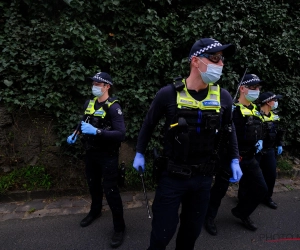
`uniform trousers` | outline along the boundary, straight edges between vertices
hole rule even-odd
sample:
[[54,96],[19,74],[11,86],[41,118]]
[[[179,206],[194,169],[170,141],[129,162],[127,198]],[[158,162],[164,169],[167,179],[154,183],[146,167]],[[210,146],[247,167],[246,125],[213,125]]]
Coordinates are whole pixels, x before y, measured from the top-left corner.
[[268,188],[268,191],[266,197],[267,200],[272,197],[276,179],[277,175],[276,168],[276,159],[275,152],[274,148],[270,148],[268,149],[262,151],[264,152],[256,154],[256,158],[259,163],[261,169],[266,183]]
[[92,200],[90,212],[94,216],[100,213],[102,209],[103,191],[106,197],[106,199],[112,213],[113,218],[114,230],[117,232],[124,231],[125,225],[123,215],[123,207],[121,198],[117,184],[118,180],[118,154],[114,153],[114,154],[103,152],[88,150],[86,154],[86,176],[90,194]]
[[225,196],[229,186],[229,180],[218,174],[215,177],[215,181],[211,189],[210,194],[210,199],[206,217],[209,218],[207,217],[214,219],[216,218],[218,211],[219,208],[221,204],[221,202],[224,197]]
[[224,197],[225,196],[229,186],[229,179],[232,175],[231,166],[230,161],[231,163],[231,160],[224,157],[222,159],[221,167],[215,177],[214,183],[211,189],[210,194],[210,199],[206,217],[209,218],[215,219],[217,215],[219,207],[220,207],[221,203],[221,201]]
[[[193,176],[189,179],[181,179],[174,177],[168,175],[166,170],[162,175],[159,182],[152,207],[153,216],[152,227],[149,250],[162,250],[166,248],[176,231],[176,229],[180,218],[180,224],[176,240],[176,250],[193,250],[196,240],[200,234],[201,230],[207,210],[210,195],[210,191],[212,180],[212,176],[207,176],[197,175]],[[179,210],[181,204],[181,213],[179,217]]]
[[240,187],[239,186],[238,196],[239,200],[238,204],[235,209],[241,216],[245,218],[251,215],[263,199],[265,198],[268,188],[258,162],[254,156],[247,158],[242,158],[240,165],[243,175],[239,183]]

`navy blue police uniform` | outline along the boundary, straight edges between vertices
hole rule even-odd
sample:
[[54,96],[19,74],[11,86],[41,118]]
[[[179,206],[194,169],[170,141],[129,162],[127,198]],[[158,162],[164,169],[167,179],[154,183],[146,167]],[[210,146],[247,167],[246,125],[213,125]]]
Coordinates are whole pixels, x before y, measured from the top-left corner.
[[[206,116],[201,110],[178,110],[177,105],[177,95],[176,91],[172,85],[168,85],[160,90],[153,101],[145,119],[138,138],[137,151],[144,153],[152,132],[155,126],[164,114],[166,118],[165,129],[164,154],[169,160],[168,170],[163,171],[159,181],[154,202],[152,207],[153,215],[150,249],[165,249],[175,232],[179,221],[178,212],[180,204],[182,204],[182,209],[180,217],[180,227],[177,235],[176,244],[177,249],[193,249],[195,242],[201,231],[209,200],[214,168],[214,164],[210,162],[214,148],[216,129],[231,122],[231,112],[232,100],[230,94],[224,89],[220,89],[221,106],[220,111],[215,120],[210,122],[212,127],[206,127],[209,123],[209,115]],[[187,90],[194,100],[201,101],[205,99],[208,94],[208,88],[197,92],[193,90]],[[183,166],[200,166],[199,172],[195,168],[191,173],[187,171],[183,174],[190,173],[191,175],[187,179],[185,175],[181,178],[180,173],[176,175],[176,167],[178,167],[178,171]],[[178,121],[178,116],[186,119],[189,128],[181,128],[177,126],[170,130],[170,125]],[[184,141],[184,131],[181,129],[188,129],[190,133],[190,137],[191,141],[186,145]],[[238,158],[238,154],[237,145],[232,145],[234,158]],[[222,124],[218,123],[221,117]],[[206,168],[201,172],[202,167]],[[189,148],[188,153],[185,148]]]
[[82,135],[81,139],[86,151],[85,162],[85,170],[87,182],[92,200],[90,210],[87,216],[79,223],[83,227],[90,225],[93,221],[101,215],[103,198],[103,194],[105,194],[106,199],[112,213],[114,229],[114,234],[110,243],[112,247],[117,247],[122,244],[125,225],[123,214],[123,207],[118,185],[119,150],[121,143],[125,138],[125,128],[124,119],[120,104],[117,99],[109,96],[108,91],[113,84],[110,75],[104,72],[98,72],[96,75],[90,78],[93,82],[92,92],[95,98],[86,101],[84,105],[84,115],[80,124],[76,131],[72,135],[68,137],[67,142],[71,144],[75,143],[79,131]]
[[[233,104],[235,107],[233,111],[233,121],[236,129],[236,133],[241,161],[240,160],[240,165],[243,172],[243,175],[239,183],[239,189],[238,193],[239,201],[236,207],[231,210],[234,216],[242,220],[244,226],[250,230],[256,230],[257,228],[249,216],[251,215],[265,196],[267,191],[267,186],[258,162],[255,157],[257,149],[256,145],[258,141],[263,140],[263,132],[262,117],[255,104],[251,103],[248,107],[237,102]],[[247,74],[244,78],[242,85],[256,85],[262,82],[255,74]]]
[[[121,141],[123,141],[125,137],[125,129],[124,118],[119,103],[111,97],[107,100],[99,103],[96,99],[94,106],[95,113],[87,116],[90,116],[89,123],[95,127],[101,129],[101,134],[96,136],[92,135],[83,135],[83,142],[86,148],[86,176],[88,185],[92,200],[90,212],[92,216],[96,216],[101,213],[102,208],[103,192],[104,191],[107,202],[112,212],[115,232],[119,232],[124,230],[125,226],[123,215],[123,207],[122,202],[117,184],[118,180],[119,150]],[[89,100],[84,104],[85,111],[88,106],[94,100]],[[104,118],[97,116],[97,113],[106,112],[106,114]],[[111,104],[109,108],[107,106]]]
[[[263,149],[256,156],[256,158],[259,163],[268,188],[267,194],[263,201],[265,204],[271,208],[276,209],[277,205],[272,199],[273,192],[277,175],[277,171],[276,168],[277,164],[276,155],[277,152],[275,152],[276,148],[283,146],[283,138],[285,133],[285,129],[280,126],[280,118],[278,114],[271,110],[267,115],[262,112],[264,132]],[[263,105],[272,100],[279,99],[283,97],[280,95],[276,95],[271,92],[265,92],[260,95],[259,100],[260,105]]]
[[[186,79],[177,78],[174,82],[160,89],[157,93],[146,116],[139,134],[133,166],[136,170],[145,169],[144,155],[152,133],[162,117],[165,117],[164,126],[163,156],[164,160],[160,165],[160,175],[152,208],[153,216],[149,250],[164,250],[169,243],[175,233],[180,219],[180,224],[176,239],[176,250],[192,250],[201,231],[208,205],[212,180],[218,164],[216,150],[218,131],[222,131],[229,127],[231,120],[232,99],[228,91],[221,88],[215,83],[221,76],[223,64],[220,60],[233,55],[235,51],[235,46],[230,44],[224,45],[211,38],[204,38],[195,42],[190,51],[189,58],[191,69],[190,75],[187,80],[193,79],[197,90],[189,89]],[[236,159],[238,156],[237,143],[231,145]],[[206,68],[205,72],[201,72],[198,65]],[[202,57],[207,58],[208,64],[204,62]],[[181,211],[180,216],[178,212],[181,204]]]

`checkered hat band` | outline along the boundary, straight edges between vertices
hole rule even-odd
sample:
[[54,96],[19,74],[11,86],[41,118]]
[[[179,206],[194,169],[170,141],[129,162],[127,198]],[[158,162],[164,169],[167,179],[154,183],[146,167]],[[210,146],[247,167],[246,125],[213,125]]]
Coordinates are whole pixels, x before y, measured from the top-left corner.
[[93,77],[102,82],[105,82],[112,85],[112,83],[111,82],[107,80],[102,78],[102,77],[96,75],[96,76]]
[[268,102],[276,97],[276,95],[274,95],[262,101],[262,103],[264,103]]
[[190,56],[189,61],[191,61],[191,59],[194,55],[195,56],[197,57],[197,56],[202,54],[206,51],[216,47],[222,46],[222,44],[220,43],[215,43],[208,45],[208,46],[201,49],[195,52]]
[[242,85],[247,85],[249,83],[256,82],[260,82],[260,79],[252,79],[242,82],[241,86]]

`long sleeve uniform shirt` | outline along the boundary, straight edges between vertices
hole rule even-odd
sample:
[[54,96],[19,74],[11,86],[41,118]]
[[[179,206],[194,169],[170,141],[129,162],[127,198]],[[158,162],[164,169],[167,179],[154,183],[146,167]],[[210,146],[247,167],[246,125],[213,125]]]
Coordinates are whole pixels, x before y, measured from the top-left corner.
[[[171,84],[160,89],[157,93],[154,99],[151,104],[150,108],[146,116],[139,134],[138,139],[136,151],[141,153],[145,153],[146,148],[151,138],[152,133],[155,127],[159,121],[164,115],[166,119],[164,127],[165,135],[173,119],[176,114],[177,107],[176,96],[177,98],[177,93],[173,85]],[[220,111],[221,117],[221,124],[223,125],[231,123],[232,105],[232,99],[230,95],[226,90],[221,88],[220,98],[221,100],[221,107]],[[230,136],[230,152],[232,159],[239,157],[237,142],[234,128],[233,126],[233,131]],[[188,90],[189,94],[196,100],[201,101],[206,98],[208,92],[208,88],[198,91]],[[164,153],[168,155],[169,146],[165,137],[164,149]]]

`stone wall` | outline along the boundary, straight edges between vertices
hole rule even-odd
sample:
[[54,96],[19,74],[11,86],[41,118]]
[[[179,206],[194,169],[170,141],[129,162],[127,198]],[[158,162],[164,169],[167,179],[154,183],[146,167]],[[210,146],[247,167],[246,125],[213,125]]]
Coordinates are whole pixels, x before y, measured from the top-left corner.
[[0,166],[2,170],[6,172],[10,170],[11,160],[6,156],[11,153],[10,152],[10,146],[11,140],[10,127],[11,129],[13,123],[13,119],[10,113],[8,113],[6,109],[2,106],[0,106]]
[[25,165],[34,165],[39,164],[45,166],[61,166],[64,162],[59,159],[60,151],[59,147],[55,146],[58,139],[53,130],[55,123],[53,118],[44,114],[40,114],[35,112],[29,112],[29,110],[25,108],[20,109],[13,114],[11,114],[2,106],[0,109],[0,124],[1,134],[0,132],[1,161],[0,166],[4,172],[9,171],[13,168],[17,167],[21,167]]
[[[40,165],[48,168],[66,168],[71,165],[83,166],[83,161],[77,160],[62,153],[63,149],[56,145],[59,139],[55,133],[54,129],[56,124],[55,120],[51,116],[41,113],[32,112],[25,108],[19,110],[13,114],[9,113],[3,106],[0,106],[0,171],[8,172],[9,171],[16,167],[21,167],[27,165]],[[122,144],[120,151],[120,162],[124,161],[127,167],[131,165],[135,154],[134,145],[127,142]],[[69,171],[71,174],[72,170]]]

